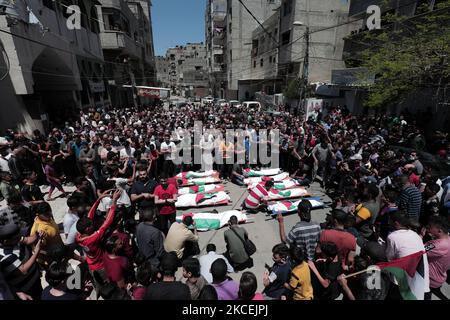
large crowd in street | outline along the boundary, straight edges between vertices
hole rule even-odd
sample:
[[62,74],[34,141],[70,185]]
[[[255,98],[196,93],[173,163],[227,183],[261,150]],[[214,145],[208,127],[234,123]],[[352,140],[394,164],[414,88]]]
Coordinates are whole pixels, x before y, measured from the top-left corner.
[[[424,150],[444,162],[450,160],[450,142],[444,132],[426,140],[423,129],[409,115],[393,116],[382,114],[359,116],[351,114],[346,107],[333,106],[309,118],[280,109],[276,112],[245,109],[239,106],[187,103],[183,106],[95,109],[82,110],[78,116],[45,132],[35,130],[32,135],[8,129],[0,139],[0,196],[5,200],[0,209],[0,300],[79,300],[92,298],[110,300],[329,300],[337,299],[362,300],[431,299],[432,295],[448,300],[440,287],[449,282],[450,256],[450,179],[422,160],[421,155]],[[208,243],[203,254],[198,245],[200,234],[191,215],[177,221],[177,202],[181,179],[175,178],[180,172],[205,172],[205,157],[222,158],[208,168],[218,171],[221,180],[242,187],[246,169],[259,170],[265,166],[249,152],[254,144],[267,144],[272,150],[279,149],[279,168],[305,189],[317,181],[333,201],[326,220],[316,225],[311,203],[306,198],[299,203],[297,210],[299,220],[291,230],[285,228],[283,214],[276,216],[280,240],[272,246],[273,262],[262,275],[252,273],[254,248],[261,248],[234,215],[230,218],[225,232],[226,252],[217,252],[216,243]],[[251,188],[240,209],[249,214],[263,214],[267,212],[268,194],[274,183],[269,176],[263,183]],[[383,267],[376,273],[379,277],[377,286],[370,286],[372,274],[364,271],[374,265],[382,266],[396,260],[411,264],[415,256],[421,260],[415,264],[407,286],[399,282],[400,276]],[[54,218],[51,203],[57,198],[67,198],[67,209],[61,230]],[[180,164],[173,161],[188,140],[193,154],[197,151],[203,156],[198,164],[195,157]],[[223,132],[223,137],[214,137],[202,131],[199,143],[193,143],[195,130],[212,129]],[[224,138],[227,129],[240,129],[246,134],[231,141]],[[264,130],[279,132],[279,141],[264,140],[260,134]],[[229,274],[240,271],[240,281],[232,280]],[[70,287],[75,274],[82,286]],[[242,157],[245,163],[227,160]],[[202,123],[203,129],[194,126],[197,121]]]

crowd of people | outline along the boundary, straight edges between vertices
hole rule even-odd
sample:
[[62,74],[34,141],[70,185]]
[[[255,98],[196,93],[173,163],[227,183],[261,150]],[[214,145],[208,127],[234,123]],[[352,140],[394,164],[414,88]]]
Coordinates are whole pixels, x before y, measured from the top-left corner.
[[[370,300],[402,299],[399,288],[386,272],[381,273],[381,288],[368,288],[367,273],[361,272],[371,265],[401,258],[424,250],[425,282],[414,292],[417,299],[431,299],[431,292],[443,299],[447,299],[440,289],[447,280],[450,263],[449,213],[450,207],[450,181],[423,164],[419,156],[421,150],[431,150],[438,158],[449,160],[450,144],[444,133],[428,147],[420,128],[408,117],[354,116],[346,108],[333,107],[313,120],[284,111],[273,113],[256,110],[245,110],[241,107],[187,104],[178,108],[145,107],[82,111],[76,120],[54,128],[45,135],[37,129],[32,135],[8,129],[0,141],[0,194],[7,205],[0,207],[0,299],[43,300],[73,300],[95,298],[129,300],[196,300],[327,300],[331,299]],[[280,242],[272,247],[273,263],[262,276],[245,270],[253,267],[253,244],[248,233],[232,215],[224,238],[228,250],[220,254],[213,243],[208,244],[203,255],[198,244],[199,236],[192,215],[177,222],[175,205],[180,181],[173,177],[179,172],[204,170],[205,157],[222,158],[211,167],[218,170],[222,179],[243,186],[245,168],[260,168],[259,159],[252,159],[251,146],[262,143],[280,150],[280,168],[306,187],[317,180],[333,201],[330,213],[321,224],[314,222],[311,203],[305,199],[298,207],[299,222],[289,231],[285,229],[283,215],[278,215]],[[241,208],[249,212],[264,211],[268,192],[274,182],[270,180],[250,191]],[[246,133],[245,138],[232,141],[214,137],[193,126],[199,120],[205,128],[214,128],[225,134],[226,129],[240,129]],[[61,231],[53,216],[51,202],[57,198],[67,198],[67,207]],[[186,142],[192,145],[192,156],[198,150],[203,156],[200,164],[192,159],[176,165],[173,161]],[[279,141],[264,140],[259,134],[260,129],[281,132]],[[229,275],[243,270],[239,282],[235,282]],[[201,139],[197,145],[193,143],[195,130],[200,130]],[[413,145],[412,149],[394,147],[406,141]],[[80,286],[69,286],[75,274]],[[243,156],[245,163],[227,160]],[[265,288],[257,293],[259,279]],[[182,279],[177,279],[177,270],[182,270]],[[47,196],[42,191],[44,185],[48,187]],[[48,286],[42,287],[42,276]]]

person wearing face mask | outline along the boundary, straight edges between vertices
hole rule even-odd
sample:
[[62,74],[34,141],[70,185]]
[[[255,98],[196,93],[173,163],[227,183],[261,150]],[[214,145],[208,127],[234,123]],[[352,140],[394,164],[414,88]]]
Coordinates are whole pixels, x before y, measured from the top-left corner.
[[131,194],[131,200],[136,206],[138,210],[142,210],[146,208],[153,207],[155,206],[154,198],[154,194],[157,183],[155,180],[149,178],[147,170],[139,170],[136,181],[133,184],[130,192]]
[[176,210],[175,203],[177,200],[177,196],[178,190],[174,184],[169,184],[166,176],[163,176],[160,180],[160,184],[155,189],[154,193],[155,199],[155,203],[158,207],[159,211],[158,219],[160,223],[160,230],[167,234],[170,225],[175,222],[176,216]]

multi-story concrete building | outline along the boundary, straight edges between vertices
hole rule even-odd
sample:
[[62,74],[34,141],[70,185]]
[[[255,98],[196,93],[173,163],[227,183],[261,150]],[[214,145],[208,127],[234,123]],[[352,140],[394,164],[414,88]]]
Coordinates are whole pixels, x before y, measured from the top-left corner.
[[106,65],[106,76],[109,80],[109,86],[112,103],[117,106],[133,105],[137,103],[135,88],[125,87],[130,85],[132,86],[139,85],[150,86],[155,84],[156,78],[152,32],[151,23],[151,1],[146,1],[104,0],[100,0],[101,5],[100,9],[100,16],[103,23],[100,26],[101,43]]
[[[238,0],[227,0],[226,47],[227,85],[226,97],[229,99],[245,99],[245,93],[239,91],[238,85],[238,81],[242,79],[250,79],[252,70],[251,60],[252,54],[252,33],[259,25]],[[252,13],[257,20],[262,23],[268,18],[273,15],[275,9],[279,8],[281,0],[248,0],[243,2]]]
[[52,123],[62,123],[77,113],[77,109],[86,106],[102,106],[109,103],[104,81],[103,53],[100,45],[98,15],[96,9],[97,1],[85,0],[76,1],[81,11],[81,25],[79,29],[71,30],[67,27],[67,7],[75,1],[60,1],[37,0],[35,1],[0,1],[0,12],[7,13],[0,16],[0,51],[4,50],[4,54],[0,56],[0,114],[0,129],[11,127],[26,131],[37,128],[42,130]]
[[[331,73],[333,69],[343,68],[345,65],[342,58],[344,43],[343,38],[349,34],[348,16],[350,1],[342,0],[283,0],[280,13],[280,27],[279,74],[287,83],[301,75],[303,67],[304,58],[308,49],[309,53],[308,82],[328,82],[331,78]],[[307,29],[309,32],[309,49],[306,44]]]
[[278,61],[279,43],[280,8],[275,10],[272,16],[262,23],[263,27],[259,26],[252,32],[252,45],[250,65],[250,72],[247,74],[248,78],[239,80],[239,90],[244,96],[245,100],[252,99],[255,92],[263,92],[269,95],[281,92],[283,83],[279,77]]
[[165,57],[159,56],[155,58],[156,66],[157,78],[157,82],[158,86],[166,87],[170,87],[169,74],[169,60]]
[[226,32],[227,0],[208,0],[205,15],[205,34],[207,55],[208,65],[209,79],[211,94],[217,97],[223,98],[225,96],[227,77],[226,71],[227,69],[227,62],[225,57],[226,45]]
[[170,87],[173,93],[188,97],[202,97],[208,94],[209,90],[209,79],[207,65],[207,55],[206,46],[202,43],[189,43],[184,46],[177,46],[174,48],[168,48],[166,55],[166,59],[168,63],[167,76]]

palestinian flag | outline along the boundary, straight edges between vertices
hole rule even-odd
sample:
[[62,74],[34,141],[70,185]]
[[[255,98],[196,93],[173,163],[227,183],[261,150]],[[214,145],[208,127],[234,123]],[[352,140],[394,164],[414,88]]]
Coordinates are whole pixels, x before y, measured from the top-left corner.
[[272,176],[281,173],[281,169],[280,168],[277,168],[273,169],[264,169],[256,171],[257,170],[248,169],[244,169],[243,172],[245,176],[250,177],[255,177]]
[[424,257],[425,251],[419,251],[419,252],[394,260],[377,264],[376,266],[394,276],[397,282],[401,294],[404,300],[423,300],[425,291],[426,289]]
[[[288,213],[297,212],[298,208],[298,206],[302,200],[294,201],[290,201],[284,200],[286,201],[279,201],[269,204],[268,209],[268,210],[272,212],[272,215],[277,215],[278,213],[282,213],[283,215]],[[310,198],[304,199],[310,201],[311,205],[312,205],[313,209],[317,209],[325,206],[324,205],[324,204],[319,197],[312,197]]]
[[176,221],[180,222],[187,216],[192,216],[196,224],[196,228],[200,231],[216,230],[221,228],[227,225],[230,218],[233,215],[237,217],[239,223],[246,223],[248,217],[244,213],[238,210],[229,210],[231,211],[219,212],[192,213],[184,214],[176,217]]

